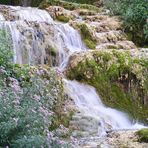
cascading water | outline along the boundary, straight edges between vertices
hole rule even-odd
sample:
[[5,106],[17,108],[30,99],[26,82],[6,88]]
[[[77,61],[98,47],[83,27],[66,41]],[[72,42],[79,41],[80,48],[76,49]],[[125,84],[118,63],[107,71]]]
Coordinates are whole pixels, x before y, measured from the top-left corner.
[[101,135],[105,133],[107,131],[112,130],[135,129],[144,128],[144,126],[138,123],[134,124],[129,120],[128,116],[124,113],[114,109],[106,107],[102,102],[95,89],[95,88],[92,87],[75,81],[71,81],[65,80],[67,87],[66,87],[68,95],[73,99],[75,103],[82,112],[94,118],[98,119],[98,125],[102,126],[101,127],[101,129],[98,134]]
[[[5,30],[10,31],[12,37],[14,54],[15,54],[14,59],[14,63],[25,64],[46,64],[46,60],[50,57],[49,51],[54,48],[59,55],[57,59],[58,59],[54,65],[60,65],[60,69],[63,69],[67,64],[70,55],[75,52],[87,50],[84,45],[78,32],[67,24],[63,24],[55,22],[46,11],[33,8],[9,7],[7,8],[12,10],[10,13],[11,18],[6,18],[0,13],[0,28]],[[128,129],[141,128],[144,126],[137,124],[135,125],[131,123],[126,114],[123,113],[114,109],[108,108],[104,106],[96,92],[94,88],[90,86],[78,83],[79,82],[65,80],[65,88],[68,95],[73,99],[75,103],[78,107],[80,111],[86,114],[98,119],[99,124],[101,128],[101,133],[106,133],[104,132],[110,129]]]
[[[0,21],[0,28],[1,28],[10,32],[12,37],[13,45],[14,57],[14,61],[15,63],[24,64],[28,64],[32,65],[39,64],[47,64],[49,61],[49,64],[53,66],[57,66],[61,64],[61,67],[64,67],[66,59],[68,60],[68,56],[73,52],[76,51],[85,50],[85,47],[78,32],[69,25],[68,24],[64,24],[53,21],[53,20],[49,14],[44,10],[40,10],[36,8],[26,8],[20,7],[4,6],[10,11],[6,12],[9,14],[9,18],[6,17],[5,21]],[[57,57],[55,62],[55,60],[51,61],[51,57],[49,58],[50,54],[51,56],[51,51],[56,52]],[[4,16],[0,14],[0,20],[4,20]]]
[[75,30],[70,26],[68,24],[62,25],[64,24],[59,24],[56,26],[56,30],[58,30],[57,37],[56,37],[58,42],[59,50],[60,48],[59,53],[59,59],[60,69],[62,69],[66,66],[70,55],[75,52],[79,51],[83,51],[87,49],[86,48],[83,43],[79,34],[77,30]]
[[4,16],[0,13],[0,21],[4,21],[5,20]]

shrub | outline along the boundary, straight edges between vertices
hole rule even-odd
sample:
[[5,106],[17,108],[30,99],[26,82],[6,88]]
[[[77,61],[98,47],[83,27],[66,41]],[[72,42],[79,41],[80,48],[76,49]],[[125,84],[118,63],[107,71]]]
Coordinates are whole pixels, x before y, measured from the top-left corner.
[[53,138],[53,134],[49,130],[49,128],[52,123],[52,119],[54,118],[54,114],[52,110],[57,103],[61,100],[63,92],[62,91],[62,82],[55,76],[55,72],[46,72],[42,70],[38,70],[36,75],[35,75],[30,78],[30,82],[26,83],[23,87],[20,87],[19,82],[15,79],[10,77],[5,81],[9,81],[8,86],[3,86],[0,91],[0,147],[17,147],[21,148],[26,147],[30,148],[35,147],[49,147],[49,145],[61,145],[58,137]]

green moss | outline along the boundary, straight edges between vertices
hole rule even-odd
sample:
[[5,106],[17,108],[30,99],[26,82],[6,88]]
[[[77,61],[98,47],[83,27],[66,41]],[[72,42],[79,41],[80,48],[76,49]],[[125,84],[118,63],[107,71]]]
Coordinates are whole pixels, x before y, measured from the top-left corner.
[[88,39],[84,39],[84,42],[88,48],[93,49],[97,48],[96,47],[96,42],[93,41]]
[[70,18],[66,16],[62,15],[59,15],[55,18],[59,21],[64,22],[66,23],[69,22]]
[[70,10],[81,9],[79,8],[83,9],[87,9],[95,11],[99,11],[100,10],[96,7],[92,5],[84,4],[79,4],[71,2],[67,2],[62,0],[51,0],[53,1],[49,0],[46,0],[42,2],[39,7],[42,8],[46,8],[51,5],[54,5],[64,7],[66,9]]
[[147,142],[148,144],[148,129],[143,129],[137,132],[137,133],[139,137],[139,141],[142,142]]
[[56,49],[52,47],[50,47],[50,51],[51,55],[55,57],[57,53],[56,54]]
[[83,11],[83,9],[79,11],[79,15],[84,15],[88,16],[89,14],[89,16],[94,15],[96,15],[96,11],[89,10],[85,10],[85,8]]
[[123,52],[115,50],[111,50],[113,51],[95,51],[90,54],[92,54],[92,58],[88,57],[84,58],[83,61],[79,62],[77,66],[69,70],[67,73],[68,78],[77,80],[88,84],[94,86],[99,93],[103,100],[106,105],[126,112],[133,118],[140,121],[147,123],[147,119],[148,111],[146,98],[148,98],[148,77],[147,73],[148,67],[148,60],[131,57],[129,53],[127,52]]
[[82,23],[83,24],[78,24],[77,26],[80,30],[81,35],[87,47],[91,49],[95,49],[96,47],[96,40],[93,36],[92,31],[91,33],[90,29],[86,24]]

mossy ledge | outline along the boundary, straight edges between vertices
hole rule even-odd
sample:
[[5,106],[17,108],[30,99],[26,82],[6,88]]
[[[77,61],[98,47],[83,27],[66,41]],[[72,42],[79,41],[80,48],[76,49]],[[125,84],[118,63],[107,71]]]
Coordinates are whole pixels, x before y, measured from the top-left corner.
[[143,129],[138,131],[137,134],[139,137],[139,142],[144,142],[148,143],[148,127],[147,129]]
[[55,6],[60,6],[64,8],[69,10],[82,9],[86,9],[95,11],[99,11],[99,8],[95,6],[87,4],[81,4],[70,2],[65,1],[61,0],[51,0],[53,1],[48,0],[44,0],[40,5],[40,6],[38,7],[43,9],[48,7],[52,5]]
[[67,72],[67,77],[70,79],[75,79],[81,82],[86,83],[95,87],[101,97],[106,105],[111,107],[116,108],[127,113],[136,120],[144,122],[146,124],[148,124],[147,118],[148,114],[148,107],[147,109],[148,101],[148,74],[147,76],[148,68],[148,60],[146,59],[131,56],[128,51],[108,50],[110,51],[89,51],[80,55],[73,55],[70,60],[69,65]]
[[60,15],[56,16],[56,18],[57,20],[65,23],[70,22],[68,21],[72,18],[62,15]]

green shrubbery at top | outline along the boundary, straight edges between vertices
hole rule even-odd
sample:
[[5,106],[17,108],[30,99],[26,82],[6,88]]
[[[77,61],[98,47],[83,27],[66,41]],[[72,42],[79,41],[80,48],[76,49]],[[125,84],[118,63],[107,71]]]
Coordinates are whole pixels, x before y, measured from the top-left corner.
[[146,0],[105,0],[105,5],[110,9],[112,14],[116,15],[120,15],[124,22],[125,30],[129,33],[130,39],[132,39],[136,43],[139,45],[144,45],[147,43],[148,39],[148,1]]

